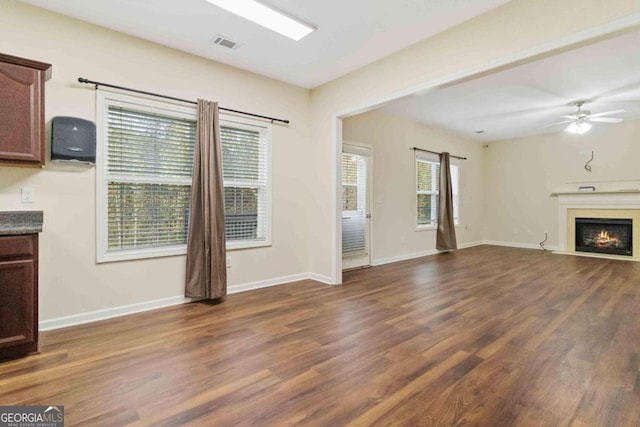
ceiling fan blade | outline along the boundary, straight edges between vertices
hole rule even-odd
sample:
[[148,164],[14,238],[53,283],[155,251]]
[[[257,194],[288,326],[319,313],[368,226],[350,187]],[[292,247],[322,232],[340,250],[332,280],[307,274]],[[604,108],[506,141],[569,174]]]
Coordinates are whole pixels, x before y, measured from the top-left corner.
[[546,127],[550,127],[559,125],[569,123],[574,122],[574,120],[567,120],[559,122],[558,122],[543,126],[546,128]]
[[623,119],[619,118],[590,118],[589,120],[593,122],[610,123],[619,123],[623,121]]
[[564,116],[560,116],[560,117],[569,119],[574,120],[578,119],[578,116],[576,115],[562,115]]
[[609,115],[625,113],[627,111],[623,109],[619,109],[617,110],[613,110],[605,112],[593,114],[590,115],[590,117],[599,117]]

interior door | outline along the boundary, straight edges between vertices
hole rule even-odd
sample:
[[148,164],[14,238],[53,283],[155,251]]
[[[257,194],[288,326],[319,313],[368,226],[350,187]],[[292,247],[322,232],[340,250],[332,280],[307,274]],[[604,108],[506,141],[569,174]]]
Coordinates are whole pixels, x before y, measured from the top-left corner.
[[342,252],[343,270],[371,266],[370,233],[371,211],[370,207],[371,171],[371,149],[364,146],[348,144],[343,144],[342,163]]

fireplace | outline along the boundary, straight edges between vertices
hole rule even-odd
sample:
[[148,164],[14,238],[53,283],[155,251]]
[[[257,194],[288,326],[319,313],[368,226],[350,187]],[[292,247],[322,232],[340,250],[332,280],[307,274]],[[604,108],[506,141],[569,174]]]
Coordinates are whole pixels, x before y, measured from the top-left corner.
[[575,218],[575,250],[582,252],[591,252],[607,254],[633,256],[632,243],[632,219],[604,218]]

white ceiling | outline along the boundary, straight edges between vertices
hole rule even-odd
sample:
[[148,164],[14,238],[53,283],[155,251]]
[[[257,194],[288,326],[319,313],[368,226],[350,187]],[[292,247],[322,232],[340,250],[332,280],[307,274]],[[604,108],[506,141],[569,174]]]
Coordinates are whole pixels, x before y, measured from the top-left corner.
[[[263,2],[318,28],[314,33],[297,42],[231,14],[202,0],[22,0],[27,3],[214,60],[307,88],[312,88],[338,77],[505,3],[511,0],[267,0]],[[218,33],[242,45],[238,50],[231,50],[209,43]]]
[[[613,116],[629,120],[640,119],[640,31],[594,44],[445,88],[422,95],[415,95],[392,102],[382,107],[384,111],[432,126],[443,128],[482,141],[493,141],[563,131],[567,125],[548,126],[562,120],[561,115],[571,114],[576,111],[574,103],[580,100],[592,100],[582,107],[595,113],[624,108],[627,112]],[[610,124],[594,123],[593,126],[616,126]],[[476,134],[477,130],[485,130],[483,134]]]

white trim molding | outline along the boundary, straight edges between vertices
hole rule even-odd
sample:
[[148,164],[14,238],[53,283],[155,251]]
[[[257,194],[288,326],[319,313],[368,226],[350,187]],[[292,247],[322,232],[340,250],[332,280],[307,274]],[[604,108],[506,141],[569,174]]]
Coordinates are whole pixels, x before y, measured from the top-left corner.
[[308,279],[320,282],[325,284],[332,285],[340,285],[341,283],[342,282],[337,282],[332,278],[328,276],[318,274],[314,273],[309,273],[307,279]]
[[[376,266],[388,264],[396,262],[408,260],[423,257],[437,254],[441,252],[435,249],[430,249],[428,250],[395,256],[378,259],[372,261],[372,266]],[[458,247],[459,250],[481,245],[485,243],[479,240],[478,242],[474,242],[459,244]]]
[[[201,299],[195,298],[186,298],[182,296],[177,296],[165,298],[87,312],[45,320],[39,322],[39,330],[46,331],[75,326],[118,317],[193,302]],[[235,294],[252,290],[291,283],[304,280],[312,280],[326,284],[333,284],[331,278],[313,273],[302,273],[280,277],[237,285],[228,286],[228,295]]]
[[[494,241],[487,240],[483,241],[483,245],[488,245],[508,247],[527,249],[532,249],[543,250],[539,243],[538,244],[532,243],[520,243],[514,242]],[[559,247],[555,246],[545,245],[544,249],[551,251],[557,251]]]
[[229,286],[227,292],[228,295],[254,290],[262,288],[297,282],[298,281],[311,279],[311,273],[302,273],[293,275],[285,276],[242,284]]
[[87,312],[74,315],[60,317],[38,322],[40,331],[45,331],[69,327],[113,318],[157,309],[197,301],[197,299],[186,298],[182,296],[178,296],[137,303]]
[[395,256],[373,260],[372,262],[372,266],[378,266],[398,262],[418,258],[437,254],[439,252],[435,249],[431,249],[429,250],[412,253]]

